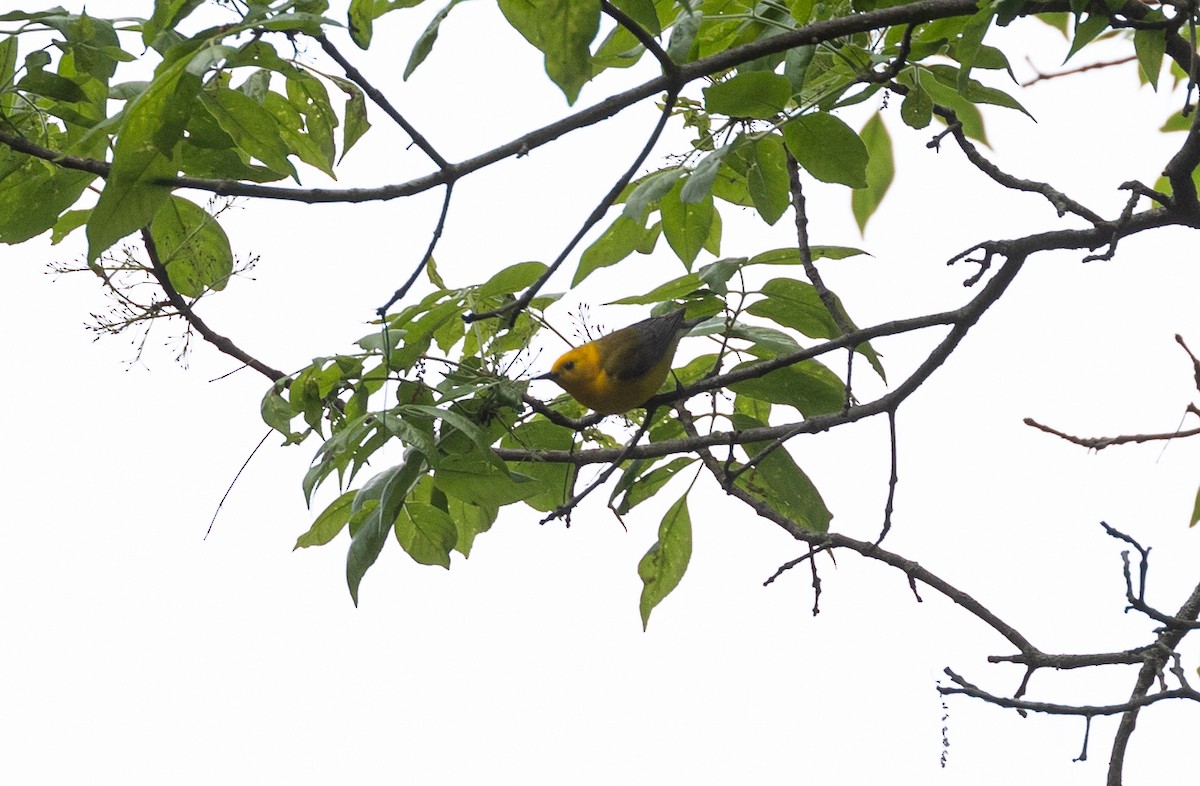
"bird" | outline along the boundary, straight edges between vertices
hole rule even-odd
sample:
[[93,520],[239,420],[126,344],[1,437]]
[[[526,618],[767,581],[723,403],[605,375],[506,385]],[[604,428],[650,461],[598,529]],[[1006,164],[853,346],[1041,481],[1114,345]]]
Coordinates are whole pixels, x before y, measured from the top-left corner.
[[532,379],[548,379],[555,382],[580,403],[603,415],[622,413],[641,406],[659,390],[669,374],[674,354],[680,339],[703,319],[685,320],[685,309],[681,308],[668,314],[643,320],[567,351],[554,362],[551,371]]

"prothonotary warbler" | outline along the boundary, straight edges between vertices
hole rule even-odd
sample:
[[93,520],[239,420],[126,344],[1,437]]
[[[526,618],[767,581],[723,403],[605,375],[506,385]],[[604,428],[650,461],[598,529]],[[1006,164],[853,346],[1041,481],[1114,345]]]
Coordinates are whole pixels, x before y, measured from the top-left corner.
[[534,378],[553,380],[576,400],[600,414],[622,413],[640,406],[657,393],[669,374],[674,354],[680,339],[702,319],[684,320],[685,309],[680,309],[669,314],[646,319],[570,350],[557,359],[548,373]]

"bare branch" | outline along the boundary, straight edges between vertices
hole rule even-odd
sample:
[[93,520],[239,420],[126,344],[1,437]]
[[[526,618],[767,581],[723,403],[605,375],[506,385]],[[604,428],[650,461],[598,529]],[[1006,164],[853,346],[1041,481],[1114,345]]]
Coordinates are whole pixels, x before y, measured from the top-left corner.
[[1020,87],[1028,87],[1038,82],[1077,74],[1098,69],[1102,69],[1125,64],[1136,61],[1136,54],[1127,57],[1106,61],[1100,61],[1057,72],[1045,73],[1040,71],[1030,58],[1026,57],[1026,62],[1034,71],[1036,75],[1033,79],[1020,83]]
[[1091,717],[1135,713],[1143,707],[1166,700],[1181,699],[1200,701],[1200,693],[1186,688],[1181,688],[1159,692],[1151,695],[1146,691],[1124,703],[1105,705],[1073,705],[1030,701],[999,696],[983,690],[971,684],[948,667],[944,671],[959,687],[939,687],[937,691],[943,695],[965,695],[1002,707],[1046,714]]
[[938,105],[934,107],[934,111],[947,122],[947,129],[970,162],[978,169],[1000,185],[1013,190],[1040,194],[1048,200],[1061,217],[1068,213],[1074,214],[1095,225],[1106,223],[1100,216],[1047,183],[1018,178],[1005,172],[984,157],[977,148],[967,137],[956,115],[952,109]]
[[1123,435],[1114,437],[1080,437],[1067,434],[1027,417],[1022,421],[1027,425],[1061,438],[1074,444],[1098,451],[1113,445],[1169,440],[1176,438],[1195,436],[1200,434],[1200,427],[1181,431],[1166,433]]
[[[1039,651],[1025,637],[977,600],[917,563],[880,547],[873,543],[859,540],[838,533],[816,532],[805,529],[741,487],[723,482],[725,474],[721,464],[706,447],[695,450],[710,473],[723,487],[727,494],[734,496],[750,507],[760,516],[775,523],[798,540],[828,549],[843,548],[899,569],[914,584],[918,581],[931,587],[982,621],[1010,642],[1015,648],[1024,653],[1035,653]],[[686,434],[694,439],[699,437],[694,424],[684,408],[680,407],[677,411]]]
[[896,414],[894,410],[888,412],[890,455],[890,470],[887,499],[885,504],[883,524],[879,535],[875,542],[876,545],[880,544],[889,532],[892,525],[892,516],[894,509],[894,500],[898,479],[897,441],[896,432]]

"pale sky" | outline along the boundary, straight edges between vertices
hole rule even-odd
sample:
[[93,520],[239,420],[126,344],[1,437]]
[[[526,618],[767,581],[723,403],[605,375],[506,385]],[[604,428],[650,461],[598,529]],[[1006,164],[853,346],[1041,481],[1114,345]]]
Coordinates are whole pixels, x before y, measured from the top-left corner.
[[[703,482],[690,499],[695,548],[687,576],[641,631],[637,562],[656,537],[659,518],[687,485],[679,479],[619,525],[595,494],[565,528],[515,506],[450,571],[417,565],[392,542],[366,577],[355,609],[344,586],[345,534],[328,547],[292,552],[292,543],[336,492],[330,485],[308,512],[299,485],[318,443],[280,449],[274,436],[244,472],[206,541],[209,518],[237,469],[265,431],[257,407],[268,383],[248,370],[212,383],[236,364],[196,340],[186,369],[175,363],[177,325],[157,325],[139,362],[133,336],[94,340],[84,323],[106,303],[90,275],[47,276],[48,263],[80,261],[82,233],[53,249],[45,238],[4,251],[9,284],[0,291],[8,447],[0,455],[7,507],[0,561],[0,621],[9,638],[0,661],[0,782],[17,784],[632,783],[1100,783],[1116,719],[1094,722],[1089,761],[1077,763],[1083,720],[1017,715],[956,696],[943,703],[935,689],[946,665],[996,693],[1012,693],[1022,670],[985,662],[1007,643],[927,587],[916,604],[901,573],[847,553],[819,561],[824,590],[817,618],[806,568],[763,589],[762,580],[805,548]],[[1186,528],[1199,475],[1195,440],[1087,452],[1021,425],[1027,416],[1079,435],[1172,431],[1196,392],[1175,332],[1200,349],[1192,233],[1170,231],[1124,241],[1114,261],[1079,264],[1080,254],[1036,256],[950,360],[899,412],[900,481],[890,547],[971,593],[1048,652],[1093,652],[1148,644],[1153,626],[1124,610],[1121,550],[1097,524],[1104,520],[1153,547],[1150,603],[1172,611],[1194,585],[1200,532]],[[261,255],[255,272],[197,307],[206,321],[267,363],[289,370],[351,346],[423,250],[441,194],[400,202],[350,207],[242,204],[224,223],[238,255]],[[1008,194],[971,169],[949,141],[938,154],[924,148],[932,133],[902,126],[895,97],[886,115],[898,161],[897,182],[862,239],[851,222],[847,189],[814,185],[809,193],[813,242],[861,246],[874,256],[822,264],[822,273],[861,326],[962,305],[968,268],[947,268],[943,261],[978,241],[1067,226],[1039,196]],[[397,77],[434,8],[395,12],[377,23],[378,49],[362,55],[341,35],[335,39],[452,160],[476,154],[566,112],[559,90],[536,79],[541,59],[483,2],[455,7],[430,58],[406,84]],[[1108,217],[1118,214],[1129,178],[1152,183],[1178,141],[1154,132],[1183,97],[1139,88],[1131,67],[1042,83],[1017,95],[1039,122],[1007,110],[985,110],[994,161],[1017,175],[1048,180]],[[655,117],[651,104],[461,184],[437,260],[448,283],[466,285],[511,262],[552,259],[641,144]],[[879,418],[788,444],[832,508],[836,530],[868,539],[880,528],[888,469],[886,421]],[[1129,784],[1180,775],[1194,735],[1196,708],[1158,705],[1140,715],[1125,776]],[[599,304],[680,274],[664,242],[653,257],[596,274],[563,305],[586,302],[610,328],[641,318],[645,311]],[[347,158],[340,186],[395,183],[431,168],[373,108],[374,129]],[[1036,674],[1028,699],[1099,704],[1128,698],[1134,666],[1089,673]],[[745,255],[791,243],[790,213],[769,231],[726,207],[724,255]],[[1059,67],[1067,44],[1038,22],[1018,22],[995,40],[1024,45],[1042,71]],[[875,344],[895,385],[941,333]],[[621,72],[583,90],[579,107],[652,72]],[[531,372],[542,372],[562,345],[547,338]],[[95,15],[146,5],[113,2],[88,5]],[[843,116],[859,128],[878,100]],[[859,374],[859,398],[884,390]],[[1200,666],[1194,642],[1183,667]],[[566,289],[570,268],[549,288]],[[303,185],[326,184],[309,170]]]

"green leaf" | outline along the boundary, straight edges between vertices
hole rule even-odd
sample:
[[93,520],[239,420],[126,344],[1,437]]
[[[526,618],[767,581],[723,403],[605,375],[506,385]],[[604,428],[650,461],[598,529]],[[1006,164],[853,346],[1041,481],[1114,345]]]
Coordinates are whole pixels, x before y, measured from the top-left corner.
[[[746,264],[794,265],[803,263],[799,249],[795,247],[785,247],[762,252],[749,259]],[[814,245],[809,248],[812,260],[826,259],[839,260],[868,253],[860,249],[840,246]]]
[[531,285],[541,277],[548,268],[544,263],[536,261],[528,261],[509,266],[496,273],[486,282],[478,287],[476,294],[480,298],[513,293],[520,291]]
[[1160,128],[1160,132],[1172,132],[1189,131],[1192,125],[1192,118],[1190,113],[1186,116],[1180,110],[1172,113]]
[[[484,430],[478,425],[465,416],[451,409],[421,404],[403,404],[396,409],[402,414],[409,415],[421,415],[431,418],[439,419],[467,437],[479,450],[482,457],[496,468],[506,470],[504,463],[491,451],[490,446],[491,441]],[[441,436],[444,440],[447,435],[444,424]]]
[[621,10],[645,30],[651,34],[656,36],[663,32],[653,0],[613,0],[613,5]]
[[995,17],[996,11],[993,3],[985,3],[976,14],[969,18],[963,27],[959,39],[954,46],[954,55],[962,67],[959,73],[958,82],[958,89],[960,93],[965,90],[970,76],[970,71],[975,67],[983,40]]
[[[12,34],[0,40],[0,86],[7,86],[11,84],[16,72],[16,66],[19,53],[19,46],[17,37]],[[17,98],[12,92],[5,89],[0,92],[0,111],[7,115],[16,103]]]
[[[807,360],[800,363],[774,370],[763,376],[734,383],[728,387],[733,392],[763,401],[793,406],[806,417],[840,411],[845,404],[845,388],[841,380],[822,364],[814,360]],[[734,370],[739,370],[751,366],[753,362],[738,364]]]
[[789,49],[785,56],[783,75],[788,79],[793,95],[798,94],[803,89],[809,66],[813,59],[816,49],[815,45],[810,44]]
[[687,569],[692,549],[691,524],[686,493],[667,511],[659,527],[658,539],[639,562],[638,574],[644,585],[639,604],[644,631],[646,629],[651,611],[677,587]]
[[426,58],[429,54],[438,37],[440,26],[452,8],[462,0],[451,0],[448,4],[435,14],[415,44],[403,74],[403,79],[406,80]]
[[394,530],[397,541],[416,562],[427,565],[438,565],[450,569],[450,554],[457,540],[457,528],[448,513],[428,503],[409,501],[400,512],[395,521]]
[[685,175],[685,170],[677,167],[659,171],[645,177],[635,186],[626,199],[625,207],[623,211],[624,216],[640,223],[644,223],[647,212],[651,206],[658,203],[675,185],[678,180]]
[[332,178],[336,179],[334,168],[334,147],[330,145],[324,131],[320,132],[315,136],[301,131],[307,124],[301,111],[288,99],[278,93],[270,92],[264,96],[262,106],[274,117],[278,138],[284,143],[287,155],[296,155],[304,162],[319,169]]
[[1109,15],[1102,13],[1091,13],[1085,19],[1077,15],[1074,30],[1071,46],[1065,59],[1064,64],[1086,45],[1094,40],[1109,27],[1110,22]]
[[[735,482],[738,487],[765,502],[774,510],[801,527],[814,532],[828,532],[832,516],[816,487],[783,446],[779,446],[750,469],[738,476]],[[766,424],[746,416],[736,414],[732,416],[735,427],[741,430]],[[753,457],[767,447],[769,443],[749,443],[744,446],[748,456]]]
[[200,90],[201,79],[187,70],[188,58],[181,58],[156,75],[150,86],[125,108],[125,119],[114,148],[110,174],[87,223],[88,261],[93,261],[118,240],[150,223],[170,194],[170,188],[158,182],[161,178],[173,177],[177,172],[170,158],[185,128],[193,99]]
[[207,291],[224,289],[233,270],[233,256],[228,238],[216,220],[204,209],[180,197],[172,196],[158,211],[151,225],[151,233],[158,251],[160,261],[165,267],[172,285],[184,297],[198,298]]
[[142,41],[145,46],[151,47],[163,32],[173,30],[190,14],[197,8],[202,5],[204,0],[155,0],[152,17],[142,25]]
[[660,303],[681,298],[703,288],[703,282],[698,274],[690,273],[665,283],[642,295],[629,296],[607,303],[607,305],[626,304],[643,305]]
[[627,513],[634,507],[657,494],[667,482],[681,470],[695,463],[696,458],[679,457],[662,466],[640,475],[644,462],[632,462],[630,468],[626,470],[621,479],[614,489],[609,501],[611,505],[623,491],[625,493],[616,507],[618,514],[623,515]]
[[355,489],[344,493],[330,503],[314,521],[309,530],[297,538],[294,549],[325,545],[334,539],[345,527],[350,520],[352,503],[358,493]]
[[[363,576],[376,560],[409,493],[428,468],[424,458],[418,451],[408,450],[402,463],[375,476],[357,492],[351,506],[352,541],[348,551],[346,572],[348,585],[354,604],[358,605],[358,592]],[[353,523],[359,522],[356,529]]]
[[857,134],[839,118],[824,112],[819,112],[796,117],[783,126],[783,133],[786,146],[802,167],[817,179],[824,182],[844,184],[853,188],[863,188],[867,186],[866,173],[868,154],[866,147]]
[[498,516],[498,508],[476,505],[451,497],[447,498],[436,486],[433,491],[445,498],[446,507],[458,531],[454,548],[468,558],[476,535],[488,531]]
[[782,137],[776,134],[770,134],[754,142],[751,148],[753,156],[746,173],[748,191],[756,209],[765,222],[772,225],[780,218],[790,205],[789,179],[786,166],[786,152]]
[[304,115],[307,135],[316,146],[326,165],[313,164],[331,172],[336,156],[336,146],[334,138],[334,130],[339,123],[324,85],[321,81],[306,71],[295,69],[289,74],[285,84],[288,101]]
[[939,81],[931,69],[919,67],[910,71],[903,72],[898,78],[900,82],[911,87],[917,83],[912,76],[912,71],[916,71],[920,86],[927,90],[934,103],[950,108],[955,112],[966,136],[987,145],[988,141],[980,113],[976,106],[958,93],[954,86],[956,70],[948,67],[942,74],[951,78],[948,84]]
[[727,328],[727,332],[730,338],[742,339],[752,343],[754,352],[761,357],[773,357],[791,354],[800,350],[800,346],[792,336],[785,332],[766,326],[748,325],[741,322],[736,322]]
[[344,109],[345,124],[343,134],[342,154],[339,160],[343,160],[350,149],[372,127],[369,121],[364,93],[358,86],[347,80],[336,80],[337,84],[348,96]]
[[583,252],[571,284],[574,288],[595,270],[616,264],[635,251],[647,233],[640,223],[621,214],[606,231]]
[[815,287],[810,283],[788,278],[778,278],[768,281],[762,288],[763,299],[753,303],[746,309],[747,313],[769,319],[784,327],[795,329],[810,337],[827,339],[841,334],[834,319],[821,300]]
[[39,69],[30,71],[17,83],[16,89],[48,98],[70,103],[86,101],[88,97],[79,84],[72,80],[55,73]]
[[952,87],[965,99],[973,104],[989,104],[1017,110],[1033,119],[1032,115],[1016,100],[1002,91],[988,87],[973,79],[966,79],[965,84],[961,78],[961,71],[949,65],[937,64],[928,67],[927,72],[933,74],[935,79],[948,87]]
[[[809,283],[787,278],[776,278],[767,282],[760,291],[767,297],[753,303],[746,309],[747,313],[769,319],[781,326],[796,330],[811,338],[830,339],[841,336],[841,330],[821,299],[815,287]],[[859,344],[857,349],[886,382],[886,377],[880,360],[869,343]],[[853,331],[858,328],[849,317],[836,294],[831,293],[835,308],[841,312],[841,317]]]
[[473,463],[451,459],[442,461],[434,475],[436,485],[448,495],[468,503],[487,508],[497,508],[531,498],[544,491],[542,484],[529,476],[498,470],[491,464],[480,461]]
[[620,25],[614,25],[601,43],[594,51],[591,60],[593,76],[611,68],[627,68],[637,63],[645,53],[645,49],[629,30]]
[[257,159],[273,170],[287,173],[299,182],[298,174],[288,157],[289,149],[283,140],[281,124],[272,112],[240,91],[229,89],[219,89],[215,92],[205,91],[200,94],[202,104],[215,119],[222,130],[226,132],[240,150]]
[[1193,511],[1190,520],[1189,527],[1194,526],[1198,522],[1200,522],[1200,489],[1198,489],[1194,504]]
[[851,195],[852,211],[861,232],[865,230],[865,226],[884,198],[894,177],[894,161],[890,137],[879,113],[875,113],[861,131],[861,138],[868,151],[869,159],[866,171],[866,188],[855,190]]
[[720,213],[716,209],[714,203],[712,214],[712,223],[707,237],[702,248],[714,256],[719,256],[721,252],[721,241],[723,229],[723,224]]
[[722,160],[730,150],[730,146],[724,146],[708,153],[688,175],[682,186],[680,193],[680,199],[685,204],[694,204],[702,201],[712,193],[713,182],[716,177]]
[[721,114],[735,118],[772,119],[785,109],[792,95],[792,86],[786,77],[767,71],[753,71],[737,74],[731,78],[703,89],[706,110],[711,114]]
[[599,0],[499,0],[500,9],[511,25],[544,54],[546,73],[563,91],[569,104],[573,104],[582,86],[592,76],[590,45],[598,31],[601,9]]
[[677,63],[682,63],[691,59],[691,54],[696,37],[703,19],[703,13],[697,10],[693,11],[689,5],[681,12],[674,22],[666,52],[671,60]]
[[1166,31],[1161,29],[1138,29],[1133,32],[1134,46],[1141,74],[1156,92],[1157,86],[1162,69],[1162,63],[1166,46]]
[[351,0],[348,12],[348,29],[355,44],[364,50],[368,48],[373,34],[373,20],[378,16],[376,0]]
[[269,388],[260,405],[262,420],[273,429],[286,436],[291,436],[290,422],[297,412],[289,402],[282,396],[279,384],[274,384]]
[[714,211],[713,199],[711,195],[697,203],[686,203],[682,201],[681,194],[686,181],[680,181],[660,201],[663,233],[672,249],[689,270],[708,238],[714,222]]
[[929,125],[932,119],[932,112],[933,102],[927,91],[920,87],[919,82],[916,87],[909,90],[901,105],[901,118],[906,125],[918,130],[923,129]]
[[54,226],[51,237],[51,245],[56,245],[74,230],[85,225],[91,212],[90,208],[82,210],[73,210],[63,213]]
[[[524,499],[525,503],[536,510],[547,512],[553,510],[563,503],[569,494],[574,468],[571,464],[532,460],[512,463],[512,469],[520,474],[537,479],[540,485],[539,492]],[[570,450],[573,440],[573,432],[544,419],[539,418],[518,426],[502,438],[501,445],[507,448],[528,449],[536,455],[538,451],[555,450]]]
[[746,257],[736,257],[717,260],[702,266],[698,272],[701,280],[714,293],[724,296],[728,292],[727,283],[737,271],[747,264],[748,260]]

